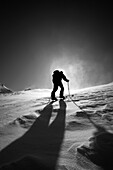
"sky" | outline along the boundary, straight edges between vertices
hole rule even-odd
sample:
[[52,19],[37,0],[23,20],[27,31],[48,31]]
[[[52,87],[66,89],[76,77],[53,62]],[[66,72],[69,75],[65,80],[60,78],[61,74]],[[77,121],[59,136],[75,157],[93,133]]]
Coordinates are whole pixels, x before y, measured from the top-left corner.
[[44,1],[43,0],[36,3],[31,2],[21,3],[21,1],[10,2],[4,1],[0,7],[0,17],[1,21],[0,34],[0,83],[4,83],[5,85],[13,90],[22,90],[28,87],[37,88],[52,88],[52,84],[51,77],[53,70],[58,69],[63,70],[70,82],[71,88],[78,89],[109,83],[113,81],[113,69],[112,65],[113,61],[113,13],[112,4],[108,1],[101,1],[91,0],[74,2],[70,0]]

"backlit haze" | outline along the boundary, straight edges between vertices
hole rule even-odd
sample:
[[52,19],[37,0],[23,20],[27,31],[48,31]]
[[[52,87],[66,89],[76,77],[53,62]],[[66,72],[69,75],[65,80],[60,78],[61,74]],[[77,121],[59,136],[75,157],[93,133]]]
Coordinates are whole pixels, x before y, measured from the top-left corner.
[[1,5],[1,29],[0,33],[1,35],[0,42],[1,40],[0,61],[0,82],[3,83],[10,88],[14,90],[22,90],[28,87],[37,88],[46,88],[44,89],[52,88],[51,76],[53,71],[57,69],[63,70],[70,82],[71,89],[77,89],[109,83],[113,81],[113,38],[112,9],[112,5],[106,1],[99,4],[98,1],[94,1],[74,3],[70,1],[56,1],[37,1],[37,4],[29,3],[25,4],[21,3],[5,3]]

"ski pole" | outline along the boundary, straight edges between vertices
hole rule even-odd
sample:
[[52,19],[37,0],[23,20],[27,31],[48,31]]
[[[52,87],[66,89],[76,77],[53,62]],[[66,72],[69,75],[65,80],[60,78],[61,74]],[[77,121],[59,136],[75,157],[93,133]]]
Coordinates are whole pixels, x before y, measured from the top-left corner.
[[71,100],[78,108],[82,110],[71,97],[70,91],[69,82],[68,83],[68,93]]

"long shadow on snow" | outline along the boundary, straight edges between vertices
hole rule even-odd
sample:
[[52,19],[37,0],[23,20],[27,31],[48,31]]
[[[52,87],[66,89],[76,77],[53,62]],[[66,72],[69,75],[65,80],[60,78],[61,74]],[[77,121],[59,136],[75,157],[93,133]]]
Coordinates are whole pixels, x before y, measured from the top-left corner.
[[60,100],[59,103],[60,108],[59,109],[56,117],[54,121],[49,125],[49,123],[51,116],[53,108],[52,103],[49,104],[43,109],[41,114],[36,120],[29,130],[21,137],[13,142],[5,148],[0,152],[0,166],[2,166],[0,169],[4,168],[9,169],[26,169],[27,167],[27,170],[32,169],[55,169],[59,155],[60,150],[62,142],[64,137],[65,125],[66,107],[66,103],[62,100]]
[[84,155],[89,159],[95,164],[100,166],[103,170],[111,170],[111,167],[113,167],[113,133],[110,132],[106,130],[103,126],[99,125],[92,120],[88,114],[87,115],[87,116],[89,120],[94,126],[96,129],[95,133],[94,131],[93,137],[90,140],[91,143],[90,143],[89,147],[87,147],[83,145],[79,148],[78,146],[78,152],[82,153]]

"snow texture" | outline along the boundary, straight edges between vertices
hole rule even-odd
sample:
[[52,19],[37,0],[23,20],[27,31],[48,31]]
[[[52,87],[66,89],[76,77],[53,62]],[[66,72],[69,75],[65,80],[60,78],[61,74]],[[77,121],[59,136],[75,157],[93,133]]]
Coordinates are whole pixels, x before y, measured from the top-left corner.
[[[113,133],[113,83],[105,85],[77,91],[73,94],[71,94],[71,100],[68,94],[65,101],[60,100],[52,104],[49,103],[50,90],[37,90],[37,89],[18,92],[14,92],[10,94],[5,95],[1,94],[0,97],[0,162],[1,169],[30,169],[32,166],[32,169],[47,169],[70,170],[95,170],[104,169],[109,170],[113,165]],[[77,105],[74,104],[75,101]]]

